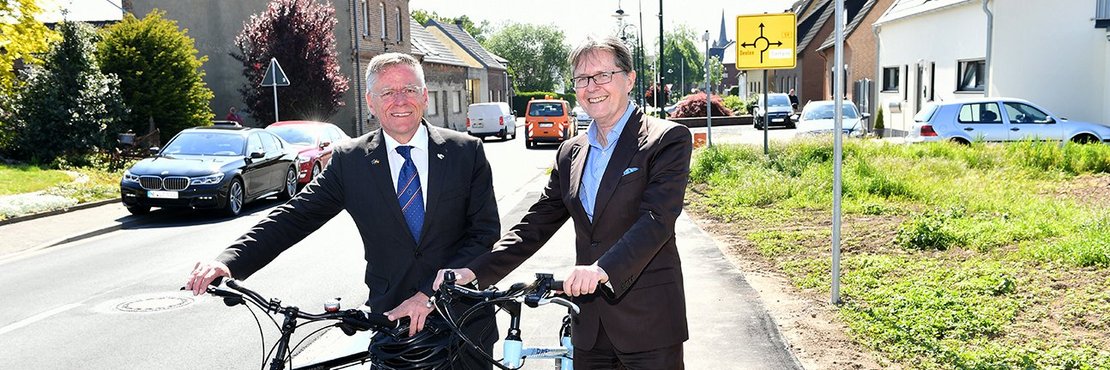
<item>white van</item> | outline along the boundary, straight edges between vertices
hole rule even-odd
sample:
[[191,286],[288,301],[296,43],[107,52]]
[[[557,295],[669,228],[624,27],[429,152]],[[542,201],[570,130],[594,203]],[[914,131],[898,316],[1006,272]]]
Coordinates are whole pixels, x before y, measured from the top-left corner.
[[516,118],[508,104],[504,102],[492,102],[490,103],[477,103],[469,105],[467,115],[467,131],[470,135],[481,138],[489,136],[496,136],[502,139],[515,139],[516,135]]

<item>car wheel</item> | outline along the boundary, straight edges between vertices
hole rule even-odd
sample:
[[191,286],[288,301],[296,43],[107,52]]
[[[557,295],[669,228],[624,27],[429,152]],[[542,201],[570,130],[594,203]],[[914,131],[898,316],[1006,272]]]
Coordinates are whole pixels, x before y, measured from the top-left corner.
[[295,168],[291,166],[288,170],[285,179],[283,191],[278,195],[279,200],[285,201],[290,199],[297,194],[297,189],[298,185],[297,176],[297,172]]
[[1078,135],[1072,138],[1071,140],[1073,143],[1084,144],[1096,143],[1100,141],[1095,137],[1091,135],[1084,134]]
[[316,178],[322,172],[322,168],[320,164],[316,163],[313,167],[311,171],[311,174],[310,181]]
[[507,128],[503,128],[498,134],[498,138],[504,141],[504,140],[508,140],[508,137]]
[[141,206],[135,205],[137,206],[130,206],[126,207],[127,211],[133,215],[144,215],[149,213],[151,208],[150,206]]
[[949,141],[956,144],[964,146],[970,146],[970,142],[964,139],[960,138],[953,138],[949,140]]
[[244,191],[241,180],[235,177],[229,185],[228,188],[226,203],[224,209],[224,213],[233,217],[238,216],[242,210],[244,198]]

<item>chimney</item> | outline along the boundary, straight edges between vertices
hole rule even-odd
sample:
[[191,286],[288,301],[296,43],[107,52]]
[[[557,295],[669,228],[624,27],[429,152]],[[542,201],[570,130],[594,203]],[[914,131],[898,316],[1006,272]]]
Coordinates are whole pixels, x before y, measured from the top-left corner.
[[460,18],[455,18],[454,20],[454,24],[460,29],[464,29],[463,25],[463,21],[460,16]]

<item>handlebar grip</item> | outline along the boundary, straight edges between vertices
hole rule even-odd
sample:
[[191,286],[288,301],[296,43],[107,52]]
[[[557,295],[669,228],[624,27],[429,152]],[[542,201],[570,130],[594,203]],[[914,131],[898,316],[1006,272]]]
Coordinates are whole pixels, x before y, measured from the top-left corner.
[[401,325],[399,321],[390,321],[387,316],[379,313],[375,313],[358,310],[352,310],[352,313],[341,320],[346,324],[361,331],[372,330],[392,330],[397,328]]
[[553,280],[550,285],[550,289],[556,291],[563,291],[563,285],[564,281],[562,280]]

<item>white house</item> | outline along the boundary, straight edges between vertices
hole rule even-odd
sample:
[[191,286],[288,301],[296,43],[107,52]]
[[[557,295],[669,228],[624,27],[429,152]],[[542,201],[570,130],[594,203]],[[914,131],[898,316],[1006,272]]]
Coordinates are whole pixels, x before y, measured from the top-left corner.
[[878,98],[883,108],[886,128],[903,131],[910,126],[914,114],[927,102],[986,96],[1019,97],[1038,103],[1057,114],[1071,119],[1110,124],[1110,39],[1106,26],[1110,18],[1110,0],[899,0],[872,27],[879,37],[877,79],[880,83]]

